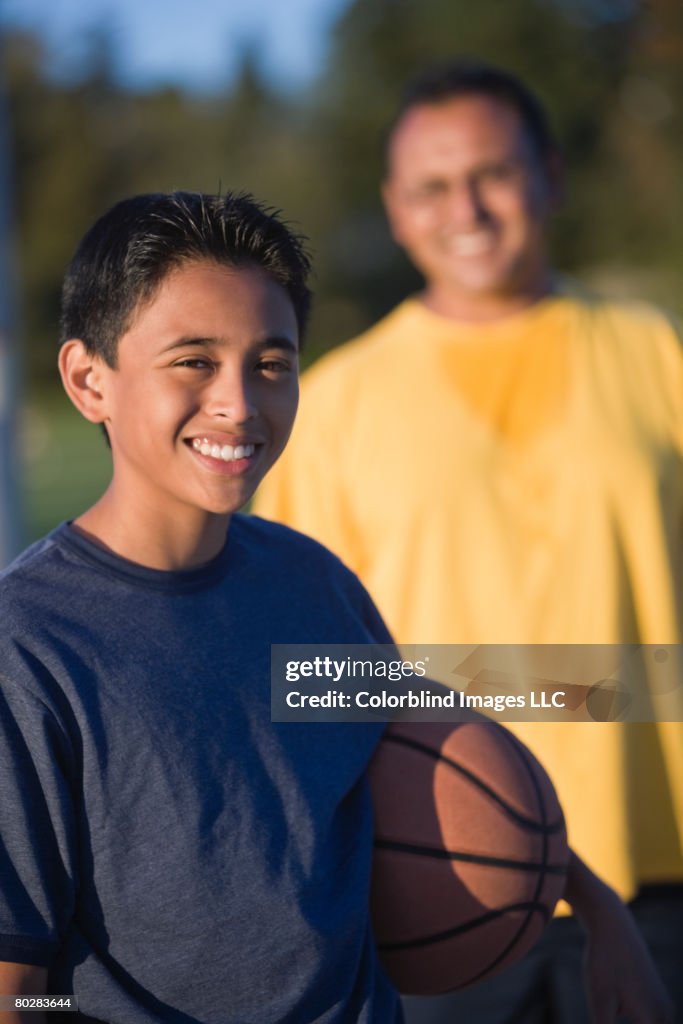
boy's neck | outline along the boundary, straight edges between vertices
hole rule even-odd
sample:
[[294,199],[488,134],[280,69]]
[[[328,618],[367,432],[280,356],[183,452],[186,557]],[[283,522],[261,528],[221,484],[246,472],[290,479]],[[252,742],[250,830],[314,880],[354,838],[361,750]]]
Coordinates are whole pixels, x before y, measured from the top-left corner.
[[220,553],[225,543],[230,516],[206,513],[191,508],[187,516],[176,516],[171,520],[149,522],[142,511],[129,505],[120,508],[110,488],[98,502],[73,522],[74,528],[101,547],[121,557],[145,567],[165,571],[180,571],[196,568],[209,562]]

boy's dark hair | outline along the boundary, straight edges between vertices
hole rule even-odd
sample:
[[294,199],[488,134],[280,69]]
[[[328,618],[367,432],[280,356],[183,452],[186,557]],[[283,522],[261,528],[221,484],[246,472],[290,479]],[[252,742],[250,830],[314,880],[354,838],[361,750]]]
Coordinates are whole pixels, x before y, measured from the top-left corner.
[[387,143],[399,121],[410,108],[420,105],[438,104],[462,96],[485,96],[506,104],[517,112],[538,157],[543,161],[558,149],[557,144],[544,109],[540,102],[530,89],[517,77],[506,70],[469,58],[456,58],[443,63],[432,65],[407,83],[387,135]]
[[302,336],[310,307],[310,292],[306,283],[311,264],[302,237],[293,233],[274,211],[263,206],[248,194],[213,195],[178,191],[170,194],[145,194],[122,200],[99,218],[84,236],[66,272],[63,286],[60,343],[79,337],[89,351],[99,356],[111,367],[116,367],[118,343],[141,303],[149,301],[170,271],[192,261],[206,261],[231,267],[259,267],[286,290],[291,300]]

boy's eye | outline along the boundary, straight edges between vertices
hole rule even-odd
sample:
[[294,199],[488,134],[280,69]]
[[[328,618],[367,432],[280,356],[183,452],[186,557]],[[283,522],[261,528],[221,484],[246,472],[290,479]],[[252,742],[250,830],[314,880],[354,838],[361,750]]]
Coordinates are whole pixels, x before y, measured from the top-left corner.
[[207,359],[199,357],[188,357],[177,361],[173,365],[176,367],[185,367],[193,369],[211,369],[213,364]]
[[290,363],[283,359],[261,359],[257,364],[257,369],[270,374],[279,374],[291,372],[292,367]]

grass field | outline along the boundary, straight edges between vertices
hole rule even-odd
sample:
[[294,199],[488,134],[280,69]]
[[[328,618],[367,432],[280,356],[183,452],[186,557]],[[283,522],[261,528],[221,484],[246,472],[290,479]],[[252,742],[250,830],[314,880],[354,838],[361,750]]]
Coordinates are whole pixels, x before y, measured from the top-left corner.
[[25,407],[22,419],[24,542],[28,543],[42,535],[63,520],[72,518],[94,501],[104,490],[110,474],[110,461],[108,449],[98,428],[87,423],[72,408],[64,395],[56,392],[31,398]]

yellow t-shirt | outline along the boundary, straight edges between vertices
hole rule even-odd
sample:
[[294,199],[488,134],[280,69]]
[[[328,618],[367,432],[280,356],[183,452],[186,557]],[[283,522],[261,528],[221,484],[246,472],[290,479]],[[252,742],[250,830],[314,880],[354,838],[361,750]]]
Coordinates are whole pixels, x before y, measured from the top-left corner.
[[[434,314],[416,299],[407,300],[365,335],[323,358],[304,378],[300,412],[288,450],[263,484],[255,510],[310,534],[335,551],[362,579],[400,644],[680,643],[683,621],[683,349],[667,319],[647,306],[611,304],[564,294],[493,324],[460,324]],[[521,723],[509,726],[529,745],[549,771],[565,808],[572,845],[588,864],[628,898],[642,881],[683,880],[683,724],[588,724]]]

